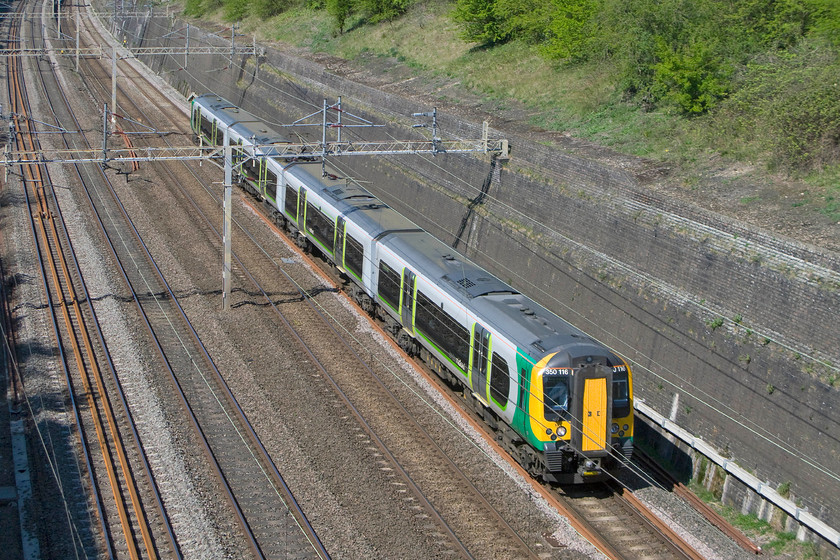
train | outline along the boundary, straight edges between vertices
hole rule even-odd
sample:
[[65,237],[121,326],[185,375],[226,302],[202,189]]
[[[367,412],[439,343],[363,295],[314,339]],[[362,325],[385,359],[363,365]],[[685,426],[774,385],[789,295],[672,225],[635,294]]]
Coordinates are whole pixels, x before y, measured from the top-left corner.
[[296,158],[279,157],[289,139],[258,117],[211,93],[191,96],[191,126],[196,142],[222,146],[226,133],[232,152],[234,180],[264,202],[276,222],[300,248],[319,252],[330,265],[338,269],[346,283],[345,292],[365,311],[377,319],[408,355],[419,358],[446,383],[463,394],[467,406],[472,407],[493,432],[498,443],[532,476],[556,484],[576,484],[599,481],[612,477],[633,454],[633,389],[631,369],[623,358],[422,229],[323,160],[302,154]]

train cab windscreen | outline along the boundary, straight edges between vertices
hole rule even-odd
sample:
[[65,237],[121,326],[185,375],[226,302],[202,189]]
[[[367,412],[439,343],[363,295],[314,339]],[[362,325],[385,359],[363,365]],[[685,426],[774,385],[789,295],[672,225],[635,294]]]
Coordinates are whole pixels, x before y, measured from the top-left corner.
[[547,420],[556,422],[563,418],[568,409],[569,391],[569,375],[564,375],[552,374],[550,370],[546,370],[543,376],[544,400],[544,415]]

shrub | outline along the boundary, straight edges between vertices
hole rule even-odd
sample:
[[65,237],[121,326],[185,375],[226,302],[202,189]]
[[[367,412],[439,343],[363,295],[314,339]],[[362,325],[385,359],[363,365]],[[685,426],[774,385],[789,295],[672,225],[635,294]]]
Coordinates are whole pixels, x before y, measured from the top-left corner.
[[454,21],[462,26],[461,36],[465,41],[488,45],[504,41],[506,36],[502,29],[503,23],[496,13],[495,6],[495,0],[457,0],[452,16]]
[[566,2],[559,2],[555,0],[556,9],[548,26],[549,37],[543,49],[548,58],[566,58],[574,60],[581,60],[587,57],[591,52],[590,42],[593,38],[594,32],[592,21],[598,7],[598,0],[570,0]]
[[697,44],[673,50],[660,41],[658,52],[659,62],[654,65],[653,88],[657,98],[669,100],[674,103],[685,113],[694,115],[707,112],[729,93],[729,84],[732,71],[705,44]]
[[248,15],[250,0],[224,0],[224,17],[226,21],[236,22],[242,20]]
[[392,20],[405,13],[411,4],[411,0],[356,0],[355,2],[357,9],[366,15],[369,22],[374,23],[382,21]]
[[261,19],[266,19],[277,15],[285,11],[297,3],[293,0],[253,0],[253,4],[252,9],[254,14]]

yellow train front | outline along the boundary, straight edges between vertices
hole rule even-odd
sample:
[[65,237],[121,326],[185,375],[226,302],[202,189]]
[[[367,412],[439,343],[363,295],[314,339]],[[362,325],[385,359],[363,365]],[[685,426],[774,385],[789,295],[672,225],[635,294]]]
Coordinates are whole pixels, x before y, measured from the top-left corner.
[[602,346],[586,339],[578,340],[546,352],[539,360],[522,358],[530,367],[519,368],[523,375],[522,384],[526,388],[527,404],[524,411],[524,436],[536,452],[531,470],[534,474],[542,468],[541,476],[547,480],[563,484],[572,484],[605,480],[631,457],[633,449],[632,374],[625,362]]

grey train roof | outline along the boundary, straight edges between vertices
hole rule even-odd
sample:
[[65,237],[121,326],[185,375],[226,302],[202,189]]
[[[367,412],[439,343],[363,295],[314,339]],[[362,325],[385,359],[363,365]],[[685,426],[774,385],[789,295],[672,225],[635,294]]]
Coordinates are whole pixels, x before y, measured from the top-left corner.
[[586,354],[594,352],[602,354],[605,348],[575,327],[547,310],[528,297],[521,294],[510,295],[492,294],[472,300],[473,308],[482,316],[495,318],[495,324],[503,334],[520,347],[527,348],[535,355],[540,356],[560,346],[577,346],[577,352]]
[[209,94],[195,97],[195,101],[205,105],[226,127],[238,122],[243,122],[262,123],[261,119],[251,113],[240,108],[234,105],[230,102],[220,97]]
[[306,186],[331,202],[339,212],[358,225],[374,239],[387,232],[398,230],[410,230],[421,231],[415,224],[385,204],[365,189],[345,178],[337,178],[323,177],[321,163],[300,162],[291,165],[288,170]]
[[234,131],[241,136],[252,140],[256,145],[264,145],[281,142],[288,142],[288,138],[266,125],[264,121],[253,114],[238,107],[223,98],[212,95],[203,95],[196,98],[197,101],[204,105],[215,114],[220,122]]
[[455,250],[425,232],[413,233],[395,233],[382,239],[381,243],[397,253],[408,262],[413,271],[425,276],[447,291],[449,295],[471,309],[488,322],[492,321],[495,327],[507,338],[520,347],[530,348],[534,354],[541,355],[562,344],[574,343],[579,346],[601,348],[597,343],[581,331],[467,259]]

